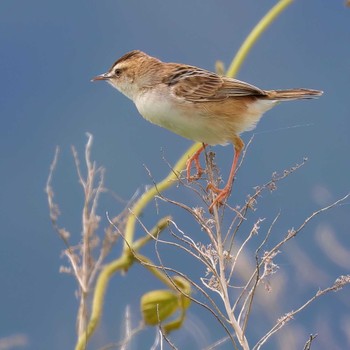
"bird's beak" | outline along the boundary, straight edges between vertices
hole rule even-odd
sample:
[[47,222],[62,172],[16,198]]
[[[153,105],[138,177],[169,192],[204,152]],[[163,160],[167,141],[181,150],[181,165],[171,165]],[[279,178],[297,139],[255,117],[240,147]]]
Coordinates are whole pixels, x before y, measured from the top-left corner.
[[100,80],[108,80],[110,77],[109,73],[105,73],[100,75],[99,75],[91,79],[91,83],[92,82]]

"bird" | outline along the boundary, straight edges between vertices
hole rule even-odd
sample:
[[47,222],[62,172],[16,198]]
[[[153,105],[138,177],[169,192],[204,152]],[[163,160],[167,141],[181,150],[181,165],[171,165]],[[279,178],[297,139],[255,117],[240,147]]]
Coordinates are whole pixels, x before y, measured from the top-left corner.
[[[215,193],[215,198],[208,209],[212,214],[214,206],[223,204],[230,195],[239,158],[244,147],[244,143],[240,136],[241,133],[254,129],[263,114],[282,101],[317,98],[322,95],[324,91],[302,88],[279,90],[264,90],[243,81],[219,75],[213,72],[194,66],[185,64],[164,62],[139,50],[132,50],[116,60],[106,73],[94,77],[91,81],[105,81],[132,100],[141,115],[150,122],[167,129],[181,136],[194,141],[200,142],[202,146],[188,159],[186,167],[187,181],[199,180],[204,171],[200,165],[199,157],[207,145],[225,145],[231,143],[234,148],[234,156],[228,180],[225,186],[221,190],[211,183],[208,187]],[[197,173],[191,176],[191,169],[194,162]]]

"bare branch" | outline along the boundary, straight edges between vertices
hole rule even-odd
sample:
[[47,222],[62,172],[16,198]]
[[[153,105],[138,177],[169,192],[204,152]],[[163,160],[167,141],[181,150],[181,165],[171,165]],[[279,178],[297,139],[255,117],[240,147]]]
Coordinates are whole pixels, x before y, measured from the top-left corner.
[[259,350],[264,343],[274,334],[283,327],[291,320],[293,319],[295,315],[302,311],[309,306],[312,302],[330,292],[334,292],[338,291],[350,283],[350,275],[342,276],[337,279],[336,280],[333,285],[327,288],[318,291],[308,300],[297,309],[293,311],[287,313],[278,319],[276,324],[261,338],[253,348],[253,350]]
[[313,335],[311,334],[307,342],[305,343],[304,348],[303,350],[309,350],[311,349],[311,345],[313,341],[318,335],[318,334]]

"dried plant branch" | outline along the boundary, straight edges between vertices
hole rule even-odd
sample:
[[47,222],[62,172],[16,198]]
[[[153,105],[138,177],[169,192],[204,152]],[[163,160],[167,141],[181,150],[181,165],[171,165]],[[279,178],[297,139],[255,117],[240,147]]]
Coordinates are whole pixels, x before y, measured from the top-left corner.
[[337,279],[336,280],[333,285],[329,287],[319,291],[297,309],[293,311],[287,313],[283,316],[278,319],[276,324],[261,338],[253,348],[253,350],[259,350],[264,343],[275,333],[288,323],[288,322],[294,318],[294,316],[303,310],[313,302],[320,297],[330,292],[335,292],[341,289],[346,285],[350,284],[350,275],[342,276]]
[[[221,294],[224,305],[230,324],[234,330],[235,333],[240,344],[244,350],[249,350],[249,346],[248,341],[239,323],[236,318],[234,313],[231,312],[232,307],[228,290],[228,285],[226,277],[225,268],[226,264],[223,243],[221,239],[221,230],[219,221],[216,221],[217,242],[216,242],[218,256],[219,266],[220,294]],[[218,218],[218,214],[217,210],[214,210],[214,216]]]
[[[88,313],[87,300],[97,271],[100,267],[102,263],[102,259],[97,260],[97,265],[93,255],[93,250],[98,244],[99,239],[97,233],[100,221],[100,217],[96,214],[98,200],[101,193],[105,191],[104,186],[104,168],[97,168],[95,162],[91,162],[91,151],[93,140],[92,134],[87,133],[88,140],[85,149],[85,162],[87,170],[86,178],[82,175],[78,154],[73,146],[72,151],[80,184],[82,185],[84,192],[84,204],[82,214],[82,240],[80,252],[82,262],[79,273],[82,282],[80,290],[80,303],[77,321],[78,335],[83,334],[87,325]],[[100,176],[96,188],[95,186],[95,177]]]
[[80,274],[79,259],[70,245],[69,240],[70,234],[65,228],[61,228],[58,224],[58,218],[60,214],[59,206],[55,203],[54,198],[54,192],[52,187],[52,183],[53,175],[57,165],[59,153],[59,147],[56,147],[54,158],[50,166],[50,170],[45,189],[46,195],[47,193],[48,204],[51,222],[54,229],[62,240],[66,248],[64,252],[71,264],[73,271],[73,273],[77,281],[80,288],[83,288],[84,283],[82,279]]
[[303,230],[308,223],[317,216],[321,213],[329,210],[341,204],[345,201],[350,197],[350,191],[348,194],[336,201],[329,205],[318,210],[314,212],[308,217],[307,217],[301,225],[296,229],[289,229],[284,239],[274,246],[270,251],[265,254],[264,261],[262,261],[262,263],[273,256],[277,252],[278,252],[281,247],[291,239],[297,236],[298,233]]
[[[227,332],[234,345],[235,349],[237,348],[233,339],[230,333],[223,322],[222,322],[221,318],[224,317],[221,313],[219,308],[217,308],[216,304],[209,296],[206,292],[185,275],[179,271],[164,266],[162,262],[157,248],[158,238],[150,234],[141,222],[139,222],[149,236],[151,236],[155,239],[156,243],[156,252],[161,265],[159,266],[152,263],[149,258],[145,257],[138,253],[126,242],[134,259],[150,270],[158,279],[162,280],[165,284],[179,292],[194,302],[209,310],[220,323]],[[180,290],[166,271],[171,271],[187,280],[191,284],[198,290],[201,291],[216,309],[216,313],[208,306],[195,299],[190,295],[185,294],[182,290]],[[168,281],[164,280],[163,272],[167,279]],[[172,243],[164,241],[167,244]]]
[[211,229],[208,223],[213,221],[211,220],[205,220],[202,215],[202,212],[200,208],[191,208],[183,203],[166,198],[164,196],[158,197],[158,198],[167,202],[175,205],[185,210],[191,214],[199,224],[201,228],[209,237],[210,241],[215,240],[215,238]]
[[59,153],[60,151],[59,147],[56,147],[54,158],[50,166],[49,175],[46,184],[45,191],[47,195],[49,210],[50,217],[52,225],[57,233],[64,243],[67,248],[71,247],[68,241],[70,233],[64,229],[58,226],[58,219],[60,212],[58,205],[54,202],[54,192],[52,187],[52,183],[53,175],[57,165]]
[[252,237],[257,235],[260,228],[260,224],[265,220],[259,218],[255,223],[249,234],[244,241],[240,245],[237,252],[234,257],[233,260],[230,270],[230,273],[228,277],[227,281],[229,284],[232,277],[234,271],[239,258],[243,250]]
[[[163,330],[162,326],[160,324],[159,327],[160,338],[165,340],[165,342],[169,345],[171,349],[175,350],[179,350],[178,349],[170,340],[166,334]],[[162,345],[161,348],[162,349],[163,349]]]
[[146,230],[147,231],[147,235],[135,241],[133,245],[133,250],[137,251],[152,239],[157,239],[160,233],[168,226],[171,221],[171,217],[167,216],[159,220],[158,222],[150,231]]
[[[182,238],[177,235],[171,231],[172,236],[179,240],[182,244],[177,243],[158,239],[156,244],[158,245],[162,243],[169,246],[172,246],[181,250],[192,256],[196,259],[200,261],[207,269],[207,273],[210,271],[213,275],[217,277],[217,274],[215,266],[215,262],[210,254],[206,254],[206,250],[203,246],[199,244],[197,245],[192,242]],[[189,248],[185,247],[189,245]]]
[[311,334],[307,342],[306,342],[303,350],[309,350],[311,349],[311,345],[313,341],[318,335],[318,334],[313,335]]
[[[224,252],[223,243],[221,239],[222,235],[221,230],[221,226],[219,218],[217,209],[214,207],[214,216],[215,232],[208,227],[208,234],[211,240],[211,244],[213,245],[213,250],[216,251],[217,257],[218,269],[214,266],[213,266],[216,272],[218,285],[214,290],[221,295],[221,298],[224,304],[228,321],[233,328],[239,342],[243,349],[248,350],[249,348],[248,342],[246,338],[242,333],[242,331],[234,315],[229,311],[231,308],[230,300],[228,290],[228,285],[226,280],[225,269],[226,262],[225,260],[227,255]],[[209,179],[213,180],[214,178],[212,170],[213,169],[212,164],[213,164],[209,157],[205,157],[207,158],[207,168]],[[193,213],[193,210],[187,207],[186,206],[186,210],[187,210]],[[197,213],[194,213],[196,218],[198,222],[198,217]],[[178,205],[183,206],[182,204],[176,203]]]
[[243,295],[247,290],[249,285],[252,283],[253,279],[255,279],[253,287],[250,290],[241,308],[238,319],[240,323],[243,318],[243,330],[245,334],[247,328],[248,320],[250,315],[257,286],[258,286],[260,281],[263,280],[264,276],[260,277],[260,271],[259,254],[260,250],[264,247],[270,236],[273,228],[279,217],[281,213],[279,213],[275,218],[270,226],[264,239],[260,245],[257,249],[255,253],[256,267],[255,273],[253,273],[251,277],[248,281],[241,294],[238,298],[232,310],[233,313],[236,306],[239,301]]
[[240,211],[240,215],[239,219],[231,236],[230,242],[228,250],[230,253],[233,247],[235,238],[241,226],[246,219],[248,211],[252,209],[253,211],[258,199],[262,194],[265,190],[273,191],[277,188],[276,185],[279,181],[283,180],[293,173],[297,170],[304,166],[307,161],[307,158],[304,158],[300,164],[297,164],[289,169],[284,171],[281,175],[275,172],[272,175],[272,179],[267,182],[261,186],[255,187],[255,191],[253,195],[248,195],[248,198],[245,204]]
[[[47,194],[50,216],[54,228],[63,241],[66,247],[64,254],[70,263],[71,269],[65,268],[61,270],[67,272],[72,272],[78,282],[79,308],[77,315],[77,332],[82,344],[86,343],[88,339],[86,331],[88,319],[89,307],[88,298],[94,285],[97,274],[101,268],[105,258],[116,240],[116,236],[110,229],[106,229],[104,238],[101,246],[98,231],[100,218],[97,212],[98,203],[100,195],[105,192],[104,183],[104,169],[96,166],[96,163],[91,161],[91,151],[93,140],[93,136],[87,133],[88,139],[85,150],[86,178],[81,170],[78,154],[74,147],[72,148],[73,156],[75,163],[79,181],[84,191],[84,201],[82,213],[82,231],[81,242],[76,247],[72,247],[69,242],[70,233],[66,229],[62,228],[58,225],[58,218],[60,214],[59,208],[54,199],[54,193],[52,187],[53,174],[56,168],[59,152],[57,147],[55,154],[50,170],[45,190]],[[123,218],[120,216],[113,219],[114,222],[123,222]],[[96,254],[96,250],[100,251]]]
[[[238,349],[236,344],[230,332],[223,321],[227,322],[227,318],[223,315],[214,300],[206,293],[204,289],[203,289],[191,279],[187,276],[181,272],[169,267],[164,266],[158,250],[156,249],[158,259],[160,262],[159,266],[152,264],[153,267],[161,269],[167,276],[168,278],[174,286],[174,288],[188,298],[193,302],[208,310],[217,320],[221,325],[226,332],[234,347],[234,349]],[[187,295],[183,293],[184,292],[177,287],[174,283],[170,276],[168,275],[167,271],[169,271],[184,278],[193,286],[200,292],[204,295],[207,300],[211,303],[214,309],[212,309],[208,305],[203,303],[191,295]]]
[[[223,247],[221,227],[221,220],[219,219],[218,212],[214,213],[214,218],[212,221],[215,226],[215,232],[207,223],[200,210],[195,210],[181,203],[169,199],[162,196],[161,199],[178,206],[184,209],[190,213],[207,233],[216,256],[215,261],[206,259],[207,256],[198,251],[197,246],[194,241],[187,236],[175,225],[179,232],[182,233],[182,237],[175,235],[181,244],[157,240],[157,243],[163,243],[175,246],[198,258],[207,265],[214,275],[214,280],[203,281],[207,287],[220,294],[225,306],[226,312],[229,317],[228,321],[233,327],[241,342],[242,347],[248,349],[249,345],[244,343],[246,340],[244,336],[248,318],[252,304],[253,296],[257,285],[260,279],[258,274],[251,293],[249,293],[237,320],[232,311],[236,307],[231,305],[228,289],[229,281],[232,276],[237,261],[245,246],[258,231],[262,218],[254,225],[250,233],[243,243],[239,247],[233,263],[231,271],[228,277],[226,277],[225,268],[230,257],[229,253]],[[251,201],[259,196],[264,189],[274,189],[276,182],[286,177],[304,164],[305,160],[302,164],[296,166],[285,172],[281,175],[273,174],[272,180],[260,187],[255,189],[254,195],[250,197]],[[245,220],[246,213],[251,206],[248,201],[240,212],[241,220]],[[209,173],[212,168],[212,164],[209,159],[207,166]],[[243,329],[240,325],[241,318],[244,313]],[[264,241],[266,241],[271,232],[271,227]],[[216,286],[212,283],[215,281],[220,282]],[[248,311],[244,311],[247,304],[248,305]],[[189,249],[185,248],[183,244],[188,245]],[[237,225],[242,224],[239,220]],[[266,264],[267,259],[263,260]],[[215,268],[218,263],[218,269]],[[250,285],[251,281],[246,287]]]
[[180,173],[184,168],[186,164],[188,157],[195,152],[197,148],[197,144],[195,144],[188,149],[178,161],[175,165],[172,171],[160,182],[156,186],[151,188],[143,194],[139,200],[134,204],[130,210],[133,215],[129,215],[128,218],[125,229],[125,240],[124,249],[128,249],[126,242],[132,242],[133,240],[135,229],[136,217],[139,216],[147,204],[156,196],[174,184],[178,177],[178,176],[173,174]]
[[90,318],[84,333],[79,337],[75,349],[77,350],[81,350],[85,349],[88,341],[98,325],[100,321],[102,314],[103,302],[105,295],[106,289],[110,279],[116,271],[122,271],[128,268],[131,265],[130,256],[124,255],[105,266],[104,266],[97,278],[96,285],[93,298]]
[[132,339],[145,328],[144,324],[141,323],[140,325],[135,328],[132,328],[131,319],[131,315],[130,307],[127,305],[125,312],[124,321],[125,319],[124,328],[124,332],[125,332],[124,336],[122,340],[115,343],[112,343],[105,346],[99,349],[100,350],[109,350],[114,349],[123,350],[127,350]]
[[[183,204],[162,197],[162,199],[181,207],[192,214],[208,231],[208,235],[215,250],[217,250],[216,256],[218,257],[217,262],[212,260],[210,266],[213,266],[216,273],[216,278],[219,283],[214,289],[207,284],[207,287],[217,292],[221,295],[225,307],[226,313],[230,317],[226,321],[233,327],[243,349],[246,347],[248,350],[249,345],[244,343],[245,340],[244,335],[247,328],[247,324],[251,311],[253,300],[257,286],[267,276],[274,272],[277,266],[273,264],[272,260],[279,251],[280,244],[276,245],[271,251],[265,252],[260,262],[258,256],[270,236],[272,229],[280,214],[277,215],[270,226],[263,240],[257,249],[255,254],[256,264],[256,269],[249,279],[240,296],[240,300],[247,291],[249,291],[239,313],[238,320],[233,316],[239,300],[234,305],[229,313],[227,309],[230,304],[230,299],[227,287],[232,276],[238,259],[244,248],[254,235],[258,234],[260,224],[264,219],[259,219],[255,224],[246,239],[239,245],[237,253],[233,260],[228,278],[226,276],[224,267],[227,263],[228,252],[224,249],[221,239],[221,222],[214,212],[214,227],[208,226],[202,216],[198,216],[198,210],[195,211]],[[272,180],[260,187],[256,188],[255,194],[249,200],[254,200],[254,205],[258,197],[264,189],[274,190],[277,181],[282,180],[298,169],[305,163],[306,159],[301,163],[286,171],[281,175],[273,174]],[[192,255],[192,251],[181,246],[183,244],[188,245],[190,249],[197,251],[195,242],[189,237],[174,223],[174,225],[182,235],[182,237],[174,235],[182,244],[180,244],[158,240],[157,243],[163,243],[177,246]],[[286,238],[279,243],[286,242],[307,225],[310,220],[320,213],[340,204],[350,196],[350,193],[341,199],[330,205],[315,212],[306,219],[298,229],[288,233]],[[242,218],[245,218],[247,212],[251,205],[248,201],[241,211]],[[270,336],[279,330],[289,317],[281,319],[279,326],[272,330]],[[300,309],[295,311],[298,312],[314,301],[314,297]],[[323,295],[331,289],[318,293],[317,297]],[[260,269],[264,267],[262,274],[260,274]],[[218,270],[215,268],[217,263],[219,266]],[[202,262],[203,255],[199,258]],[[236,226],[234,232],[238,232]],[[242,224],[239,221],[237,225]],[[240,322],[243,322],[241,327]],[[210,170],[210,163],[208,167]],[[215,234],[213,229],[215,227]]]
[[[84,334],[80,336],[76,345],[76,350],[83,350],[88,341],[98,325],[101,318],[104,298],[109,281],[114,274],[118,271],[126,271],[133,263],[137,255],[135,248],[139,249],[142,245],[139,240],[137,247],[132,246],[125,238],[123,233],[120,230],[107,215],[109,222],[119,234],[120,234],[128,248],[128,250],[124,250],[121,257],[104,266],[101,271],[97,279],[93,298],[91,314],[87,327]],[[159,234],[159,226],[158,229],[154,229],[154,233]],[[161,275],[157,274],[157,277],[165,279]],[[160,228],[164,228],[167,226],[163,224]]]

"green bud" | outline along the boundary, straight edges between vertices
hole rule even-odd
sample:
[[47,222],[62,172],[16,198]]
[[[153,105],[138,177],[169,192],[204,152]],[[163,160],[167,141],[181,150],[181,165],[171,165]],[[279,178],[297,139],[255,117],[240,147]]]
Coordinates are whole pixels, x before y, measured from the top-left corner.
[[141,301],[141,310],[144,320],[147,325],[156,325],[162,322],[169,317],[178,310],[179,306],[179,299],[177,295],[173,292],[168,290],[156,290],[147,293],[142,296]]
[[[180,291],[176,290],[155,290],[144,294],[141,298],[141,310],[144,322],[148,325],[154,326],[155,325],[162,324],[163,330],[166,334],[181,327],[185,318],[187,308],[189,307],[191,300],[183,294],[190,295],[191,293],[191,285],[187,280],[180,276],[176,276],[172,279],[174,283]],[[164,321],[176,312],[179,312],[179,317],[165,324]]]

